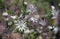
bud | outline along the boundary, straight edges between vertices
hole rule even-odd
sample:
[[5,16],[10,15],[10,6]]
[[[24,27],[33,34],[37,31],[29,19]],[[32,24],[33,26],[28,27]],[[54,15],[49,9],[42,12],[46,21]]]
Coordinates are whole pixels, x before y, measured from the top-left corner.
[[27,5],[27,2],[24,2],[25,5]]
[[7,12],[2,12],[4,13],[1,15],[6,16],[9,14]]

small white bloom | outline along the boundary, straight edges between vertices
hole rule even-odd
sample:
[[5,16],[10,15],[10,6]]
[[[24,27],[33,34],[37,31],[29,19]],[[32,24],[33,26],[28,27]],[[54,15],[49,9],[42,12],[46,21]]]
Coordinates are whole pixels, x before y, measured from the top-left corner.
[[37,20],[39,17],[39,15],[34,15],[34,16]]
[[60,3],[57,5],[60,6]]
[[[20,28],[20,25],[19,25],[17,26],[16,27],[16,28]],[[16,23],[16,25],[17,25],[17,24]]]
[[22,28],[19,28],[19,31],[23,31],[24,30],[23,26]]
[[52,26],[48,26],[49,30],[50,29],[54,28]]
[[32,9],[36,9],[35,8],[33,4],[30,4],[30,8]]
[[36,23],[38,19],[34,17],[31,17],[30,20],[34,23],[35,21]]
[[42,36],[39,36],[39,39],[43,39]]
[[27,20],[29,17],[27,14],[24,19],[25,20]]
[[33,28],[32,30],[31,28],[30,32],[34,32]]
[[24,14],[20,14],[20,18],[19,16],[20,19],[23,15]]
[[52,15],[53,15],[52,19],[53,19],[57,18],[59,11],[57,10],[52,10]]
[[34,15],[34,17],[31,17],[30,20],[37,23],[39,18],[39,15]]
[[17,26],[20,24],[15,24]]
[[22,31],[26,29],[27,27],[25,26],[27,26],[25,22],[22,20],[21,20],[17,22],[18,23],[14,25],[16,25],[16,29],[17,27],[19,31]]
[[32,17],[29,19],[34,22],[36,20],[34,19],[36,18]]
[[24,2],[25,5],[27,5],[27,2]]
[[26,31],[23,32],[25,33],[30,33],[30,30],[26,30]]
[[43,33],[43,35],[47,35],[47,33]]
[[33,31],[35,30],[30,30],[28,29],[23,32],[28,34],[29,33],[35,32]]
[[42,33],[41,29],[39,32],[40,33]]
[[55,9],[55,7],[53,6],[50,7],[53,9]]
[[31,13],[31,12],[30,8],[28,11],[27,9],[27,14],[28,12]]
[[15,20],[14,19],[14,23],[17,23],[19,21]]
[[15,16],[11,16],[12,19],[16,19],[17,18],[16,14]]
[[7,21],[10,19],[8,18],[3,19],[6,21]]
[[52,6],[51,5],[52,11],[52,15],[53,15],[52,19],[53,19],[57,18],[59,11],[54,8],[56,7]]
[[58,17],[55,16],[53,17],[52,18],[52,19],[56,19]]
[[58,32],[58,27],[55,27],[57,28],[53,28],[55,29],[53,30],[55,34]]
[[9,14],[7,12],[3,12],[2,14],[3,16],[7,16]]
[[9,22],[8,25],[11,25],[12,23],[13,22]]
[[43,29],[43,27],[40,27],[40,29]]

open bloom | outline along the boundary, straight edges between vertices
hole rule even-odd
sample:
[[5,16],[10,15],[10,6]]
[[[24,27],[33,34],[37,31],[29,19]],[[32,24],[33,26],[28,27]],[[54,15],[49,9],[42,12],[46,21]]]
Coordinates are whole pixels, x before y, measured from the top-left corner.
[[20,21],[16,24],[15,23],[16,27],[16,29],[17,27],[19,31],[22,31],[28,28],[25,26],[27,26],[25,22],[22,20]]
[[35,31],[31,29],[31,30],[28,29],[24,31],[25,34],[26,32],[26,34],[34,32]]

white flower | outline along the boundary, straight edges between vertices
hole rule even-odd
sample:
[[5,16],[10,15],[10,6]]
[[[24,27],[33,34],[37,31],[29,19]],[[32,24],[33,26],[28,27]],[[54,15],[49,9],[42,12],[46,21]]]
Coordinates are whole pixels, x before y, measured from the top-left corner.
[[20,25],[19,25],[17,26],[16,27],[16,28],[20,28]]
[[41,29],[39,32],[40,33],[42,33]]
[[16,14],[15,16],[11,16],[12,19],[16,19],[17,18]]
[[37,20],[39,17],[39,15],[34,15],[34,16]]
[[3,12],[2,14],[3,16],[7,16],[9,14],[7,12]]
[[60,6],[60,3],[57,5]]
[[30,32],[34,32],[33,28],[32,30],[31,28]]
[[10,19],[8,18],[3,19],[6,21],[7,21]]
[[25,30],[24,33],[30,33],[30,32],[29,28],[28,30]]
[[14,20],[14,23],[17,23],[18,21],[19,20]]
[[20,14],[20,18],[19,16],[20,19],[23,15],[24,14]]
[[59,11],[54,8],[56,7],[52,6],[51,5],[52,11],[52,15],[53,15],[52,19],[53,19],[57,18],[58,14]]
[[30,18],[30,20],[37,23],[39,18],[39,15],[34,15],[34,16]]
[[31,13],[31,12],[30,8],[28,11],[27,9],[27,14],[28,12]]
[[56,8],[53,6],[50,7],[54,10]]
[[19,31],[22,31],[26,28],[23,27],[19,27]]
[[29,19],[34,22],[36,20],[34,19],[36,18],[32,17]]
[[49,30],[50,29],[54,28],[52,26],[48,26]]
[[40,27],[40,29],[43,29],[43,27]]
[[29,18],[29,16],[27,14],[24,19],[25,19],[25,20]]
[[17,23],[16,19],[14,22],[15,23]]
[[15,27],[19,29],[19,31],[22,31],[26,29],[27,28],[26,25],[27,27],[26,23],[26,21],[25,23],[22,19],[20,22],[19,20],[17,24],[14,24],[17,26]]
[[47,33],[43,33],[43,35],[47,35]]
[[34,23],[35,21],[36,23],[38,19],[34,17],[31,17],[30,20]]
[[56,19],[58,17],[55,16],[53,17],[52,18],[52,19]]
[[24,2],[25,5],[27,5],[27,2]]
[[23,32],[26,33],[26,34],[34,32],[34,30],[30,30],[28,29]]
[[58,27],[57,27],[55,28],[54,28],[53,32],[54,30],[54,33],[55,35],[58,31]]
[[39,39],[43,39],[42,36],[39,36]]
[[13,22],[9,22],[8,25],[11,25],[12,23]]
[[52,19],[53,19],[57,18],[59,11],[57,10],[52,10],[52,15],[53,15]]

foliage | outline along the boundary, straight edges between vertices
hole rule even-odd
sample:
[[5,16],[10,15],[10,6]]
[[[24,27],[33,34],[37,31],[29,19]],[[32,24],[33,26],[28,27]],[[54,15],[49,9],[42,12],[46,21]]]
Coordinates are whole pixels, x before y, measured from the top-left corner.
[[[25,2],[25,0],[15,0],[12,4],[12,5],[15,5],[17,7],[18,6],[18,8],[21,8],[21,14],[19,14],[19,16],[16,14],[17,13],[9,9],[9,10],[7,10],[8,16],[6,16],[5,18],[9,18],[9,20],[7,20],[8,23],[12,22],[12,24],[11,25],[8,25],[9,29],[13,30],[11,32],[15,33],[15,32],[18,32],[18,33],[22,34],[22,37],[25,33],[24,33],[24,30],[23,31],[20,31],[20,29],[19,28],[21,28],[20,26],[24,26],[24,24],[27,20],[25,20],[25,16],[27,15],[27,12],[26,11],[27,11],[27,4],[24,3]],[[51,8],[50,8],[50,0],[30,0],[30,3],[36,6],[37,8],[43,8],[45,12],[44,12],[45,14],[44,15],[46,15],[46,16],[43,16],[41,17],[42,20],[44,18],[47,17],[50,22],[50,24],[51,26],[54,26],[54,20],[52,19]],[[39,36],[40,33],[38,31],[35,31],[30,33],[31,32],[27,33],[29,35],[27,36],[24,39],[26,38],[26,39],[36,39]],[[0,8],[2,8],[5,9],[8,6],[4,0],[0,0],[1,4],[0,4]],[[31,27],[31,24],[29,22],[26,23],[26,25],[29,25],[30,24]],[[22,22],[20,23],[21,19],[24,23],[22,23]],[[33,30],[36,30],[36,27],[35,28],[33,28]],[[21,6],[18,5],[20,4],[21,1]],[[14,20],[16,23],[14,23]],[[17,16],[15,17],[15,15]],[[11,16],[13,17],[11,18]],[[21,25],[21,23],[23,24]],[[18,25],[16,26],[16,24]],[[17,29],[16,27],[18,27]],[[37,25],[39,27],[40,25],[39,26]],[[43,34],[42,37],[43,37]],[[21,15],[22,14],[22,16]],[[18,4],[19,3],[19,4]],[[10,17],[9,17],[10,16]],[[21,16],[21,17],[20,16]],[[4,19],[5,20],[5,19]],[[20,23],[20,24],[19,23]],[[29,24],[28,23],[29,23]],[[33,26],[33,25],[32,25]],[[34,25],[35,26],[35,25]],[[29,27],[28,27],[29,28]],[[25,29],[25,28],[24,29]],[[43,30],[42,30],[43,31]],[[13,31],[14,31],[14,32]]]
[[8,10],[8,14],[15,14],[12,10]]

